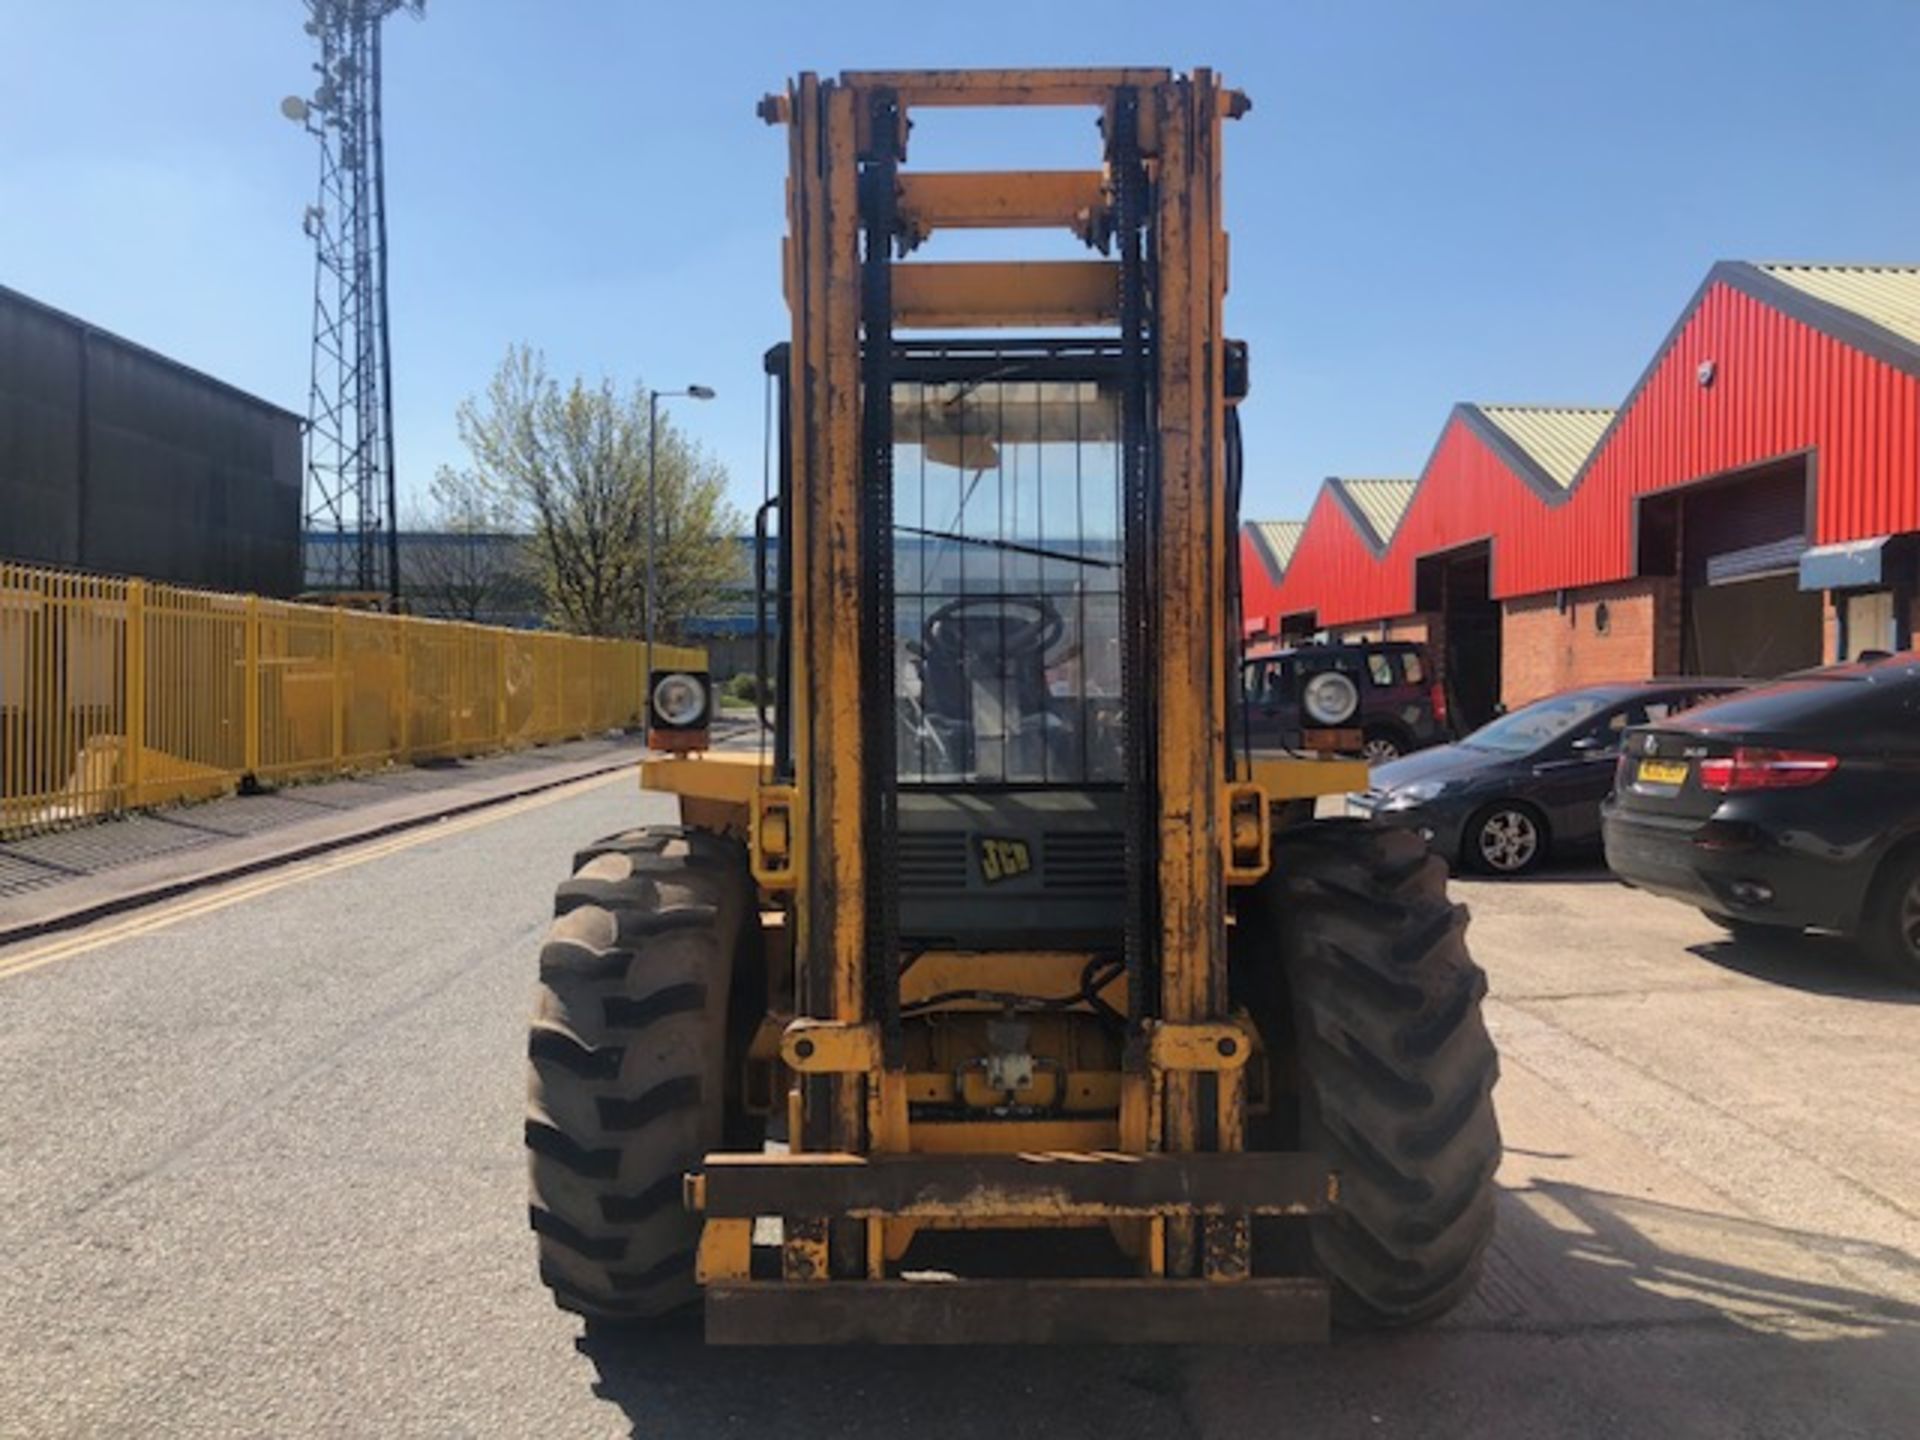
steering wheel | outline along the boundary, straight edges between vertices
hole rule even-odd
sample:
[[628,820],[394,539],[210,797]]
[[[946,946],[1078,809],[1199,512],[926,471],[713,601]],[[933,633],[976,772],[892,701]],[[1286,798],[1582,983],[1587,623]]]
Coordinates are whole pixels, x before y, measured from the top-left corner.
[[[923,623],[925,654],[951,660],[960,660],[969,649],[978,652],[991,649],[1007,660],[1045,653],[1060,641],[1065,631],[1065,620],[1055,605],[1044,596],[971,595],[958,597],[940,606]],[[1004,620],[1010,612],[1028,617],[988,632],[968,626],[961,618],[973,610],[993,610]],[[993,640],[990,646],[968,635],[971,629],[973,637],[991,633]]]

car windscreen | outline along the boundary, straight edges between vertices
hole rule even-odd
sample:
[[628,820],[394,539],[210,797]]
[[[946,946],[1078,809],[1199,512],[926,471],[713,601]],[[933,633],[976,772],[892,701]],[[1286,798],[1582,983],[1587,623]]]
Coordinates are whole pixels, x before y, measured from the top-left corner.
[[1475,748],[1516,754],[1529,753],[1569,733],[1621,697],[1613,692],[1572,692],[1539,701],[1496,719],[1471,734],[1461,743]]

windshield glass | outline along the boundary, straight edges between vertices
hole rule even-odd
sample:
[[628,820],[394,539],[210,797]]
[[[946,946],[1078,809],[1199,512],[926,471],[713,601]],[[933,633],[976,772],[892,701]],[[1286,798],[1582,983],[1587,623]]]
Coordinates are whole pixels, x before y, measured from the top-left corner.
[[993,378],[965,383],[897,382],[894,393],[896,687],[899,780],[905,784],[993,783],[1078,785],[1116,783],[1124,778],[1122,667],[1122,548],[1119,390],[1099,381]]
[[1528,753],[1568,734],[1601,711],[1612,697],[1590,692],[1575,692],[1542,700],[1492,721],[1466,738],[1462,743],[1476,748],[1513,753]]

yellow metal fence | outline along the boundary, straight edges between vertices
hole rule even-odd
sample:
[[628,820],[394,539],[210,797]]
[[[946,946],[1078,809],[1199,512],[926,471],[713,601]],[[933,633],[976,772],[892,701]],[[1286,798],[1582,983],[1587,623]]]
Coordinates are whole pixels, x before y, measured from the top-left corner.
[[[222,793],[248,774],[266,782],[363,770],[389,763],[464,756],[581,736],[637,724],[644,714],[646,645],[351,611],[0,563],[0,838],[134,808]],[[705,668],[703,651],[656,646],[655,666]]]

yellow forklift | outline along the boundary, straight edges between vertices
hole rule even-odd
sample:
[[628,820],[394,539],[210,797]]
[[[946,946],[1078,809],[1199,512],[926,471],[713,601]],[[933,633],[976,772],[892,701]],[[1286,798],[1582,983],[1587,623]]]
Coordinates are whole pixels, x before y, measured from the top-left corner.
[[[1257,758],[1246,748],[1240,698],[1237,530],[1247,353],[1221,325],[1229,256],[1220,184],[1222,130],[1249,102],[1205,69],[806,73],[759,112],[790,144],[784,278],[793,334],[767,357],[780,402],[776,575],[761,588],[778,621],[764,753],[706,752],[707,676],[656,674],[644,787],[679,794],[682,824],[626,831],[581,850],[540,957],[527,1130],[541,1273],[559,1304],[596,1322],[647,1322],[701,1301],[713,1343],[1306,1341],[1342,1324],[1412,1324],[1447,1310],[1471,1289],[1493,1225],[1496,1058],[1479,1014],[1484,988],[1440,864],[1411,833],[1313,816],[1314,798],[1364,787],[1365,766],[1309,753]],[[989,173],[918,171],[907,165],[913,117],[954,107],[1080,107],[1088,117],[1087,169]],[[1082,257],[939,261],[915,255],[948,231],[980,228],[1077,236]],[[1316,724],[1342,725],[1340,678],[1306,677]]]

